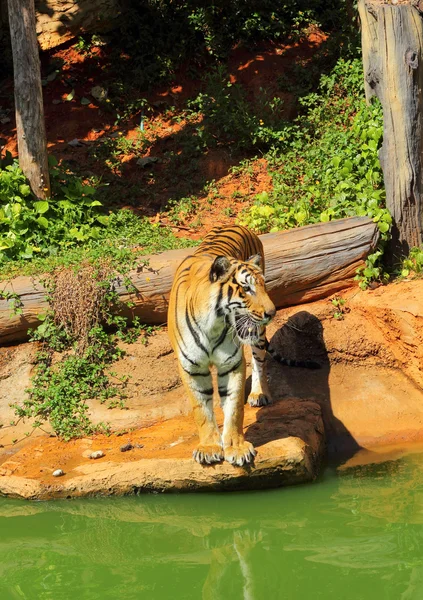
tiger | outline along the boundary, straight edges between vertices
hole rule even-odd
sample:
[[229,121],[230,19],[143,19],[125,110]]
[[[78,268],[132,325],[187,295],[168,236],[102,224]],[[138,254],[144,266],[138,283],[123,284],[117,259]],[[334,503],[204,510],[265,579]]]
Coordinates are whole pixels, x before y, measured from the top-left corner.
[[[199,442],[192,455],[198,463],[205,465],[226,461],[235,466],[243,466],[253,462],[257,451],[245,438],[243,432],[246,367],[243,347],[250,344],[252,351],[252,380],[248,403],[255,407],[267,405],[271,402],[266,373],[266,327],[275,315],[276,309],[266,290],[264,276],[265,262],[262,242],[257,235],[241,225],[228,227],[216,227],[209,232],[196,250],[181,263],[176,272],[169,299],[168,318],[168,331],[171,344],[176,356],[180,375],[191,404],[199,436]],[[217,383],[224,419],[222,433],[218,429],[213,407],[213,383],[210,369],[213,365],[217,371]]]

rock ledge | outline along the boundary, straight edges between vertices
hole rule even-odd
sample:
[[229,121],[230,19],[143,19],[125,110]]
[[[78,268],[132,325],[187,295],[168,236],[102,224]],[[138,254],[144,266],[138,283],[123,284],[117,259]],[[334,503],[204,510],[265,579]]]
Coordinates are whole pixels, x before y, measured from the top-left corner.
[[[324,449],[323,425],[319,406],[313,402],[289,399],[263,409],[246,409],[246,435],[254,444],[258,452],[254,465],[244,468],[234,467],[227,463],[204,467],[196,463],[190,456],[196,440],[192,433],[193,425],[189,417],[178,417],[142,431],[144,444],[138,454],[121,453],[119,449],[125,440],[121,435],[114,440],[107,438],[95,438],[96,446],[108,444],[103,459],[91,462],[82,451],[88,441],[81,440],[63,445],[64,456],[60,465],[53,465],[49,452],[49,445],[61,443],[50,438],[35,440],[33,446],[27,446],[0,465],[0,495],[16,498],[39,500],[59,498],[102,496],[135,494],[145,492],[179,492],[248,490],[269,488],[295,484],[313,480],[317,476]],[[63,469],[64,474],[59,480],[53,477],[53,469],[58,466]]]

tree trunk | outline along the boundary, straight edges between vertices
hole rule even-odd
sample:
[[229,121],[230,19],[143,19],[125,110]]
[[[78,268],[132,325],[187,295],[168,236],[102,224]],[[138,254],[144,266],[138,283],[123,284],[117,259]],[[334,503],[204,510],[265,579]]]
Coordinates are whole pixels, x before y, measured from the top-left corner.
[[22,170],[28,179],[33,192],[40,200],[50,196],[50,187],[45,129],[43,103],[39,58],[35,24],[34,0],[9,0],[8,7],[14,70],[15,102],[19,163]]
[[384,122],[383,144],[380,153],[380,159],[384,175],[388,208],[393,218],[392,238],[388,253],[391,262],[396,262],[402,256],[407,255],[412,247],[423,245],[423,216],[422,179],[423,175],[422,160],[423,141],[422,137],[423,85],[423,20],[417,7],[417,0],[394,4],[383,4],[376,0],[360,0],[358,4],[362,27],[362,46],[366,96],[368,100],[375,94],[380,100],[383,108]]
[[[262,236],[266,261],[266,278],[267,288],[273,301],[278,308],[311,301],[326,297],[352,285],[358,267],[363,265],[366,257],[375,249],[378,239],[378,228],[368,217],[355,217]],[[122,302],[132,301],[134,308],[122,310],[129,317],[138,316],[143,323],[162,324],[166,322],[169,294],[176,269],[183,259],[194,250],[186,249],[165,252],[161,254],[144,257],[140,266],[128,275],[137,290],[135,294],[129,293],[118,277],[114,284]],[[0,291],[19,296],[23,305],[21,314],[13,314],[13,301],[0,300],[0,344],[9,343],[27,338],[27,328],[35,328],[39,323],[38,315],[49,308],[43,284],[32,277],[19,277],[0,286]],[[147,261],[147,266],[141,266]]]

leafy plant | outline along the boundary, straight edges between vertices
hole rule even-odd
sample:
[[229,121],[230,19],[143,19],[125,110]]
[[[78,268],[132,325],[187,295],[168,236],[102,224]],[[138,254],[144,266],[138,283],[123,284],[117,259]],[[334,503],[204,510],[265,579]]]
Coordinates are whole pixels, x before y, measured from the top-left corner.
[[70,176],[56,168],[56,161],[52,159],[53,167],[51,171],[53,198],[46,200],[37,200],[33,195],[25,177],[16,162],[0,170],[0,263],[15,258],[30,259],[37,254],[46,255],[55,252],[58,247],[69,247],[88,240],[98,239],[102,228],[107,224],[108,218],[98,210],[102,203],[95,198],[95,189],[89,185],[84,184],[80,179]]
[[[340,59],[331,73],[321,78],[319,93],[310,94],[301,100],[305,112],[293,124],[286,127],[278,142],[268,156],[273,185],[273,190],[259,193],[254,204],[240,217],[243,223],[261,232],[277,230],[352,216],[370,216],[378,226],[382,243],[388,239],[392,219],[385,207],[385,195],[382,172],[377,153],[382,141],[382,111],[378,102],[366,107],[362,89],[362,69],[360,60],[348,61]],[[379,262],[383,250],[379,249],[368,260],[360,275],[363,280],[362,287],[371,279],[381,279],[385,276]]]
[[423,271],[423,248],[419,247],[413,247],[410,251],[409,256],[402,261],[402,265],[400,273],[401,277],[407,277],[413,274],[420,275]]
[[260,90],[259,99],[255,104],[248,101],[245,90],[240,84],[231,82],[229,74],[223,65],[219,65],[205,76],[204,91],[200,92],[193,100],[189,101],[187,114],[196,124],[197,139],[201,147],[212,147],[222,143],[229,144],[238,149],[249,149],[255,147],[263,147],[268,148],[273,140],[279,138],[287,123],[282,117],[282,100],[277,97],[269,97],[265,89]]
[[351,45],[352,27],[348,20],[345,1],[300,0],[276,3],[271,0],[254,0],[250,2],[239,0],[205,3],[198,0],[184,0],[176,2],[167,2],[163,0],[146,0],[142,2],[131,0],[127,4],[127,10],[120,20],[120,29],[115,33],[120,56],[124,55],[126,69],[131,82],[142,88],[170,78],[180,65],[187,62],[192,70],[207,63],[222,61],[237,44],[251,46],[264,40],[275,41],[287,38],[295,42],[305,36],[309,27],[318,24],[324,29],[334,29],[336,40],[333,45],[337,52],[347,52]]
[[177,201],[170,201],[169,204],[170,209],[168,212],[168,217],[170,221],[176,225],[181,224],[190,216],[194,214],[198,206],[198,198],[195,196],[191,196],[186,198],[182,198]]
[[[127,377],[118,378],[110,369],[111,365],[126,354],[118,345],[119,339],[133,343],[140,335],[144,344],[155,329],[151,327],[143,327],[138,318],[134,320],[135,328],[129,329],[128,320],[115,312],[119,299],[113,287],[113,281],[117,274],[108,265],[96,266],[85,264],[76,269],[61,270],[51,276],[45,284],[50,290],[50,309],[44,316],[42,322],[32,333],[32,341],[41,342],[42,349],[37,356],[36,372],[23,404],[14,406],[18,418],[34,418],[34,427],[40,427],[43,422],[48,420],[55,433],[65,440],[108,430],[107,423],[93,424],[89,416],[89,401],[95,399],[106,402],[110,408],[124,405]],[[106,327],[116,329],[115,333],[106,332]],[[126,270],[120,274],[126,277]]]
[[338,320],[343,320],[346,313],[350,311],[348,307],[346,307],[346,301],[344,298],[340,297],[336,297],[331,300],[331,302],[335,309],[333,315],[334,318]]
[[0,293],[0,299],[7,300],[11,308],[11,315],[17,315],[22,314],[22,309],[23,305],[22,301],[20,297],[16,292],[12,292],[1,290]]

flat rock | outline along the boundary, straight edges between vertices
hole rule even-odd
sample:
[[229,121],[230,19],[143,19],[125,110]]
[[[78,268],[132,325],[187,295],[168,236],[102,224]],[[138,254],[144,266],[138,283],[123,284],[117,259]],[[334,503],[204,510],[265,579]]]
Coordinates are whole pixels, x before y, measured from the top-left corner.
[[[201,466],[193,460],[191,455],[197,439],[191,417],[179,417],[131,433],[131,439],[144,442],[131,452],[123,453],[119,450],[126,441],[125,436],[95,437],[95,445],[105,448],[108,460],[92,461],[80,451],[86,447],[86,439],[66,443],[50,438],[37,439],[12,456],[13,460],[3,462],[0,471],[0,495],[12,497],[39,500],[58,498],[123,495],[145,492],[164,492],[246,490],[269,488],[295,484],[313,480],[317,476],[325,447],[320,407],[315,402],[287,399],[272,406],[256,409],[246,407],[245,428],[246,438],[253,442],[258,452],[254,465],[243,468],[233,466],[225,462],[212,466]],[[59,481],[53,477],[50,463],[57,460],[58,452],[65,474]]]

